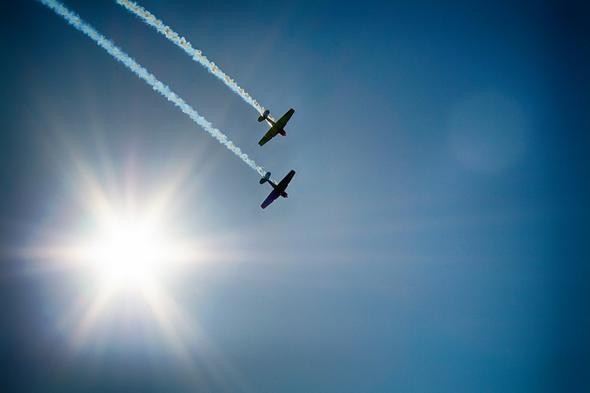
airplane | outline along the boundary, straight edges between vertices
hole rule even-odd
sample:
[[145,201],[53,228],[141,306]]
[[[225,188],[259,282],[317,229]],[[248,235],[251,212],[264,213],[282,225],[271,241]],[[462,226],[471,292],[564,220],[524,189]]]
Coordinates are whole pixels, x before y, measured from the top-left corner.
[[263,202],[260,208],[264,209],[280,196],[286,198],[289,196],[285,191],[288,185],[296,172],[292,170],[276,185],[270,178],[271,173],[267,172],[263,178],[259,181],[261,185],[267,182],[272,186],[273,190]]
[[265,120],[271,125],[271,127],[258,143],[261,147],[278,134],[286,136],[284,128],[291,117],[295,111],[291,108],[276,122],[271,119],[268,116],[270,112],[269,110],[265,110],[263,114],[257,118],[259,123]]

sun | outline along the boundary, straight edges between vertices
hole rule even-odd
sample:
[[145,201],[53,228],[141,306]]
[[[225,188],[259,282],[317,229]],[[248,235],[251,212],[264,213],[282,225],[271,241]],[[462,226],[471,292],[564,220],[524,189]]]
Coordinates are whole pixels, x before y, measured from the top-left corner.
[[[51,272],[63,274],[57,284],[66,291],[74,291],[55,320],[61,331],[68,332],[68,341],[74,351],[100,342],[107,327],[154,324],[175,354],[190,363],[189,346],[196,342],[202,343],[197,323],[178,301],[184,295],[180,288],[187,276],[214,263],[232,260],[231,252],[219,247],[220,240],[212,235],[202,233],[195,237],[184,212],[186,208],[186,180],[190,174],[191,162],[189,158],[165,173],[165,179],[151,178],[149,182],[140,182],[141,176],[125,166],[121,171],[125,176],[120,179],[97,173],[81,159],[73,162],[70,166],[74,172],[68,184],[72,184],[72,195],[63,208],[57,208],[50,227],[41,230],[31,243],[17,252],[24,258],[34,262],[26,268],[39,273]],[[122,335],[126,333],[117,329],[111,334]]]
[[111,289],[147,291],[157,283],[159,278],[165,273],[165,268],[177,260],[179,254],[178,245],[161,233],[159,225],[150,224],[138,217],[124,216],[122,217],[114,217],[99,227],[97,231],[82,249],[87,262],[96,273],[102,285]]
[[144,303],[148,312],[145,316],[157,323],[173,348],[179,355],[186,356],[177,327],[187,326],[188,318],[176,302],[167,282],[198,263],[207,254],[195,239],[185,239],[168,219],[168,204],[161,197],[149,198],[141,201],[131,198],[125,201],[105,197],[104,193],[98,197],[94,195],[88,199],[90,208],[81,220],[84,224],[75,236],[68,237],[68,242],[41,249],[39,255],[58,261],[67,261],[66,266],[73,266],[90,284],[86,290],[85,305],[77,310],[81,311],[79,322],[73,333],[72,343],[77,347],[90,339],[101,317],[109,317],[109,310],[116,310],[123,297]]

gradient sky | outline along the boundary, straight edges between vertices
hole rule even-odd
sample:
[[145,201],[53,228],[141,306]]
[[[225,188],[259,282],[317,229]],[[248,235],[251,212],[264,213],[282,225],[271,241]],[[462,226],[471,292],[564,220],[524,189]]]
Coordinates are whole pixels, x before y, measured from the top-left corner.
[[[192,42],[276,116],[295,107],[286,138],[278,138],[262,148],[256,144],[265,128],[256,122],[257,113],[181,51],[113,2],[66,1],[66,5],[146,67],[278,178],[292,168],[297,170],[286,200],[279,200],[264,212],[258,207],[270,189],[260,186],[256,174],[98,46],[34,0],[0,4],[1,79],[0,104],[0,306],[0,390],[24,392],[126,392],[130,391],[269,392],[572,392],[590,391],[590,253],[588,69],[590,54],[587,5],[566,2],[453,2],[356,2],[144,1],[140,3]],[[47,239],[80,230],[87,220],[80,197],[85,191],[77,167],[86,166],[110,195],[125,195],[130,183],[140,199],[158,191],[184,168],[171,216],[179,232],[212,247],[211,261],[166,278],[170,294],[189,317],[195,338],[182,341],[191,361],[180,358],[163,337],[139,299],[122,298],[110,307],[84,342],[74,347],[71,305],[87,295],[88,276],[66,269],[52,269],[17,253]]]

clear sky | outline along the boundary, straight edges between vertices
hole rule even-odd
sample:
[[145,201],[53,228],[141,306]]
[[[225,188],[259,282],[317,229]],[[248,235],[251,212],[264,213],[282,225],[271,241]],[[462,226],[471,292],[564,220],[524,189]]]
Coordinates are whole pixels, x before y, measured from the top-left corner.
[[[297,169],[288,196],[262,211],[259,206],[271,188],[258,185],[258,175],[98,46],[38,2],[27,0],[0,4],[1,81],[0,98],[0,306],[0,390],[12,392],[127,392],[131,391],[278,392],[578,392],[590,390],[590,254],[588,68],[590,54],[587,7],[581,2],[409,2],[358,2],[144,1],[140,3],[199,48],[276,116],[295,107],[285,138],[278,137],[261,148],[257,144],[266,127],[255,120],[259,114],[171,43],[114,2],[66,1],[68,6],[173,89],[276,178]],[[203,249],[200,262],[163,276],[166,292],[187,324],[173,327],[175,340],[163,333],[143,299],[125,295],[114,298],[81,339],[77,334],[93,284],[91,274],[30,254],[35,247],[74,236],[89,227],[87,176],[112,200],[149,199],[174,183],[169,219],[176,231]]]

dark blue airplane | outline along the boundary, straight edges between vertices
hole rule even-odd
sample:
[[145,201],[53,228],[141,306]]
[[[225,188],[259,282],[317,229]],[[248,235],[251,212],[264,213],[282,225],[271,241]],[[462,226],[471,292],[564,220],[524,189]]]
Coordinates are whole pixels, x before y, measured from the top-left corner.
[[263,184],[267,182],[272,186],[273,190],[264,201],[261,205],[261,208],[264,209],[280,196],[285,198],[289,197],[285,190],[296,172],[292,170],[276,185],[270,178],[271,173],[267,172],[264,177],[260,180],[260,184]]

